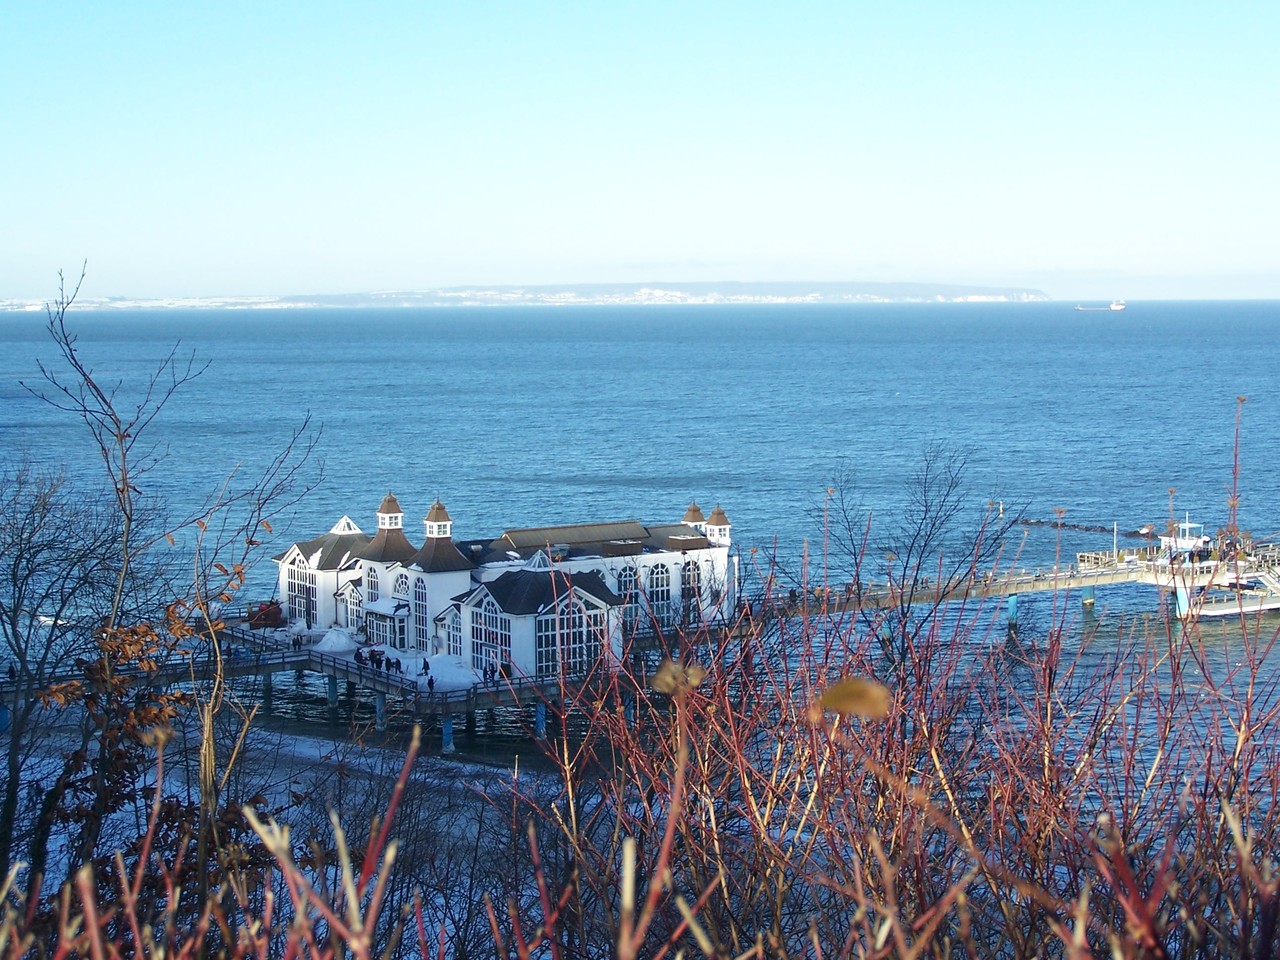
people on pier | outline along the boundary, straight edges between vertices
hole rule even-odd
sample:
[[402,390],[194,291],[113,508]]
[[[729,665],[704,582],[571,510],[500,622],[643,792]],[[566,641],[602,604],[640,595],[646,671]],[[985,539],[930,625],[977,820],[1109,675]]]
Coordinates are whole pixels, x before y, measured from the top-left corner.
[[367,662],[365,657],[361,651],[357,649],[354,654],[354,659],[357,665],[364,666]]
[[427,686],[429,694],[433,694],[435,687],[435,677],[429,674],[427,678]]

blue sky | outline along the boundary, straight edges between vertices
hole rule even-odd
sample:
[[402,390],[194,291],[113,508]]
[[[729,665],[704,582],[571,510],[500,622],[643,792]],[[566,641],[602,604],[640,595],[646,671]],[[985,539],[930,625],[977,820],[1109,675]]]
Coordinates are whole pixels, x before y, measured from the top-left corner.
[[1280,297],[1280,4],[1270,3],[506,3],[6,3],[0,11],[0,298],[48,297],[57,273],[88,261],[90,296],[178,296],[333,293],[469,284],[668,280],[898,280],[1036,286],[1056,297]]

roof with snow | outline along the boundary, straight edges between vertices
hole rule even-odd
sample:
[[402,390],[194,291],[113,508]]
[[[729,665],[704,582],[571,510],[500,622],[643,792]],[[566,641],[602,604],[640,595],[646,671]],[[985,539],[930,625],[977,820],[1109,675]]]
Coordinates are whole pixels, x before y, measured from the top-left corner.
[[601,577],[595,572],[583,572],[569,576],[559,571],[541,571],[522,570],[505,573],[494,580],[481,584],[480,589],[486,590],[504,612],[513,615],[526,615],[538,613],[553,606],[573,590],[577,590],[608,606],[620,606],[624,601],[609,589]]
[[[336,533],[332,531],[314,539],[293,544],[314,570],[334,570],[341,569],[358,557],[363,549],[369,546],[374,538],[357,530],[355,533]],[[290,551],[285,552],[273,558],[277,562],[283,561]]]

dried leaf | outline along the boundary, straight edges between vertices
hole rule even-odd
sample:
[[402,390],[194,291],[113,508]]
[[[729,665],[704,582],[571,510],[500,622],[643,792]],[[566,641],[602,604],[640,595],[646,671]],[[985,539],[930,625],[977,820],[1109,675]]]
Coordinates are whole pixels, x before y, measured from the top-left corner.
[[653,676],[650,686],[657,692],[671,695],[693,688],[700,684],[707,674],[706,669],[698,664],[680,665],[668,659],[663,661]]
[[836,682],[827,688],[818,699],[818,704],[824,709],[843,715],[859,716],[872,719],[882,718],[888,713],[892,700],[890,692],[883,684],[870,679],[858,677],[849,677]]

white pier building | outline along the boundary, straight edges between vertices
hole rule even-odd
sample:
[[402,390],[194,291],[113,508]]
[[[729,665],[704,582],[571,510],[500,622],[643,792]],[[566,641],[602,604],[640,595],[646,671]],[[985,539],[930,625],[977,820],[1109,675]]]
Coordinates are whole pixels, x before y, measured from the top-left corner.
[[390,492],[377,509],[377,533],[365,534],[347,515],[320,537],[294,544],[277,557],[279,590],[289,619],[311,625],[361,628],[371,643],[462,656],[477,670],[491,664],[516,676],[545,677],[583,672],[606,652],[617,658],[625,636],[730,623],[736,609],[738,577],[737,557],[731,555],[730,522],[718,504],[707,517],[695,501],[679,523],[647,524],[634,520],[508,530],[495,539],[454,540],[452,518],[438,500],[425,515],[422,546],[414,546],[403,529],[403,509]]

